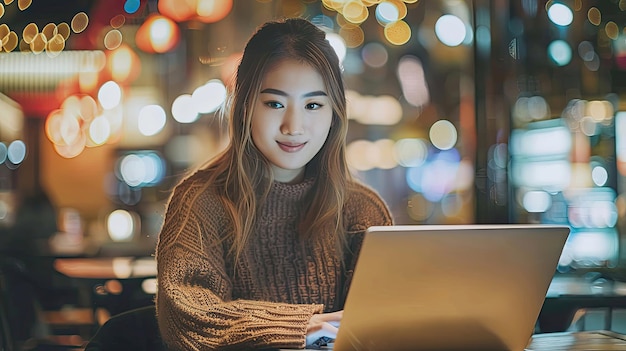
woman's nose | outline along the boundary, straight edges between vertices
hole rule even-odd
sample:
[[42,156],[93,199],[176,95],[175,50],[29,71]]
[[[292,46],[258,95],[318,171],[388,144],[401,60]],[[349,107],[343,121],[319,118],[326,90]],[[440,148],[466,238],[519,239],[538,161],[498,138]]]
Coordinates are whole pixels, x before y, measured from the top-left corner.
[[284,135],[300,135],[304,134],[304,129],[303,118],[300,112],[293,108],[287,108],[280,131]]

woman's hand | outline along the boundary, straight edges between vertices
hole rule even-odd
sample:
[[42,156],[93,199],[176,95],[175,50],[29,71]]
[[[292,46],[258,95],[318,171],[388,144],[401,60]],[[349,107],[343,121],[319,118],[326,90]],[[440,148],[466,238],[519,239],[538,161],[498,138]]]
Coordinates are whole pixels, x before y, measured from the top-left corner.
[[322,337],[325,337],[331,339],[335,339],[337,334],[338,328],[343,315],[343,310],[337,312],[318,314],[314,314],[309,321],[307,326],[306,343],[307,346],[312,344]]

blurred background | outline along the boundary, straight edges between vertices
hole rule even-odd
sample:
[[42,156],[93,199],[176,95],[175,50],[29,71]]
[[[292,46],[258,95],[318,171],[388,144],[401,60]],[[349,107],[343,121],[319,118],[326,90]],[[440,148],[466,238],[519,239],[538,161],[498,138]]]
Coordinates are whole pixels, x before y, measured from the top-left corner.
[[170,188],[186,173],[219,152],[227,143],[227,123],[220,111],[247,38],[266,20],[287,17],[306,17],[324,29],[342,61],[347,87],[349,119],[348,160],[355,175],[377,190],[391,207],[396,224],[549,223],[570,225],[572,232],[559,263],[559,273],[581,272],[590,269],[621,272],[625,212],[626,118],[623,95],[626,84],[626,0],[192,0],[2,0],[0,8],[0,248],[5,258],[15,259],[41,283],[35,292],[42,309],[59,311],[69,307],[101,307],[100,321],[116,312],[149,302],[156,288],[150,258],[153,253]]

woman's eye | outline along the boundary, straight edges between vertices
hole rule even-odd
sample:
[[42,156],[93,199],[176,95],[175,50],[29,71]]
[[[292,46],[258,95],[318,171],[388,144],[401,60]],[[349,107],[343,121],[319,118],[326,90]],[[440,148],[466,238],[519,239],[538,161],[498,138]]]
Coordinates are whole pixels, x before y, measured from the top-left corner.
[[266,102],[266,105],[271,108],[278,109],[283,107],[284,106],[280,103],[276,101],[268,101],[270,102]]
[[322,108],[320,107],[324,106],[318,103],[310,103],[306,105],[306,109],[312,110],[316,110]]

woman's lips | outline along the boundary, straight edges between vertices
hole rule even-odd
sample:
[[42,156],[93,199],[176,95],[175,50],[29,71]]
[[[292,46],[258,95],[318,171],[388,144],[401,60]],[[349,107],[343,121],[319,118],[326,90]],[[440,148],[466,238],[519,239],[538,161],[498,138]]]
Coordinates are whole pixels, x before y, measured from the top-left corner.
[[304,147],[306,143],[297,143],[281,142],[277,142],[277,143],[280,149],[284,151],[290,153],[296,152],[300,150]]

